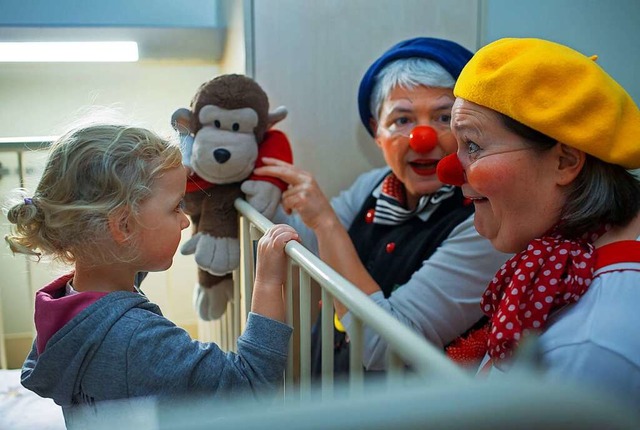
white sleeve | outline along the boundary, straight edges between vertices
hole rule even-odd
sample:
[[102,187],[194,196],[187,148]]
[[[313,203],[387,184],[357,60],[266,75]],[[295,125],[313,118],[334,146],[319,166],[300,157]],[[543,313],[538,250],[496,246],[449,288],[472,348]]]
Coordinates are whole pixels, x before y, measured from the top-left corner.
[[640,367],[622,355],[605,346],[590,342],[577,342],[555,348],[545,353],[542,357],[545,371],[545,377],[551,380],[568,380],[584,385],[594,392],[604,392],[611,395],[615,395],[619,400],[630,400],[637,407],[639,402],[638,395],[640,391]]
[[[424,261],[421,268],[412,275],[408,282],[396,289],[387,300],[381,291],[370,296],[376,303],[391,313],[393,317],[422,335],[436,347],[442,348],[477,322],[483,315],[479,305],[481,296],[498,269],[511,255],[496,251],[488,240],[480,236],[475,229],[472,215],[454,228],[448,237],[432,255],[429,259]],[[387,343],[370,329],[365,329],[363,359],[366,369],[377,370],[386,368]],[[352,315],[349,311],[340,319],[348,332],[353,325]]]

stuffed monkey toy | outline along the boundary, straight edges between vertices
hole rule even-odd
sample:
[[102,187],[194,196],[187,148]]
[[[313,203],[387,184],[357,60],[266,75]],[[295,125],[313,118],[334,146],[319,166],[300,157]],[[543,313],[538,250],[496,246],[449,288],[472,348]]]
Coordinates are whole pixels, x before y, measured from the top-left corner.
[[286,108],[280,107],[269,113],[268,96],[255,81],[245,75],[230,74],[217,77],[201,85],[191,102],[190,109],[180,108],[172,115],[172,124],[182,137],[183,161],[189,173],[185,197],[185,213],[191,218],[193,235],[181,248],[181,253],[187,255],[194,254],[198,270],[198,282],[194,294],[194,306],[203,320],[213,320],[222,316],[233,297],[233,281],[231,272],[239,266],[238,220],[234,202],[236,198],[244,198],[268,219],[273,217],[286,183],[272,177],[258,177],[252,174],[254,168],[262,165],[261,158],[266,156],[292,162],[292,154],[288,139],[282,132],[270,128],[287,116]]

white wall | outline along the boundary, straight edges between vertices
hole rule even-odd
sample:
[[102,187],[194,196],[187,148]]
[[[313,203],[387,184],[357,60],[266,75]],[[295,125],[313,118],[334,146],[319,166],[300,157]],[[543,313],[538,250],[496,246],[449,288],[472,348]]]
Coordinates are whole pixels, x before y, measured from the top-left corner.
[[598,62],[640,102],[640,82],[634,75],[640,68],[640,2],[636,0],[618,0],[611,2],[596,0],[547,0],[525,1],[499,0],[325,0],[317,2],[293,0],[246,0],[251,9],[253,23],[249,43],[248,69],[269,94],[272,105],[287,105],[291,114],[278,126],[289,135],[293,147],[295,164],[312,172],[329,197],[335,195],[363,171],[384,164],[379,151],[360,123],[356,103],[357,88],[362,75],[371,62],[396,41],[415,36],[431,36],[452,38],[473,51],[482,45],[501,37],[543,37],[567,44],[587,54],[599,54]]
[[503,37],[535,37],[549,39],[569,46],[587,55],[597,54],[599,64],[630,93],[636,103],[640,105],[640,81],[637,76],[640,65],[640,1],[636,0],[547,0],[525,1],[501,0],[484,0],[485,4],[481,43],[485,44]]
[[58,134],[71,121],[75,118],[79,109],[91,105],[115,106],[134,121],[141,122],[159,131],[170,132],[170,116],[177,107],[188,105],[199,84],[219,73],[217,66],[212,64],[165,64],[161,62],[149,63],[137,63],[35,64],[25,63],[3,64],[0,68],[0,92],[2,99],[0,106],[0,136],[4,137]]
[[256,80],[263,86],[270,98],[271,105],[286,105],[291,113],[278,127],[285,131],[291,140],[294,154],[294,163],[312,172],[320,185],[330,197],[352,182],[360,172],[385,164],[375,143],[359,121],[356,96],[360,79],[370,64],[387,49],[401,40],[418,36],[428,36],[450,38],[473,51],[477,48],[478,0],[333,0],[311,1],[287,0],[258,0],[247,2],[253,5],[253,32],[249,58]]

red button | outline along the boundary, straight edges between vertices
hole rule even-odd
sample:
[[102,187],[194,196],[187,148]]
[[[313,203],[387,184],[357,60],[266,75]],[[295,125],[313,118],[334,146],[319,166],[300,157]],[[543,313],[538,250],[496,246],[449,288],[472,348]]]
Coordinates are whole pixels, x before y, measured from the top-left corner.
[[374,219],[375,215],[375,210],[373,209],[369,209],[366,214],[365,217],[365,222],[368,223],[372,223]]
[[396,246],[394,242],[391,242],[386,245],[386,251],[387,253],[391,253],[394,252]]

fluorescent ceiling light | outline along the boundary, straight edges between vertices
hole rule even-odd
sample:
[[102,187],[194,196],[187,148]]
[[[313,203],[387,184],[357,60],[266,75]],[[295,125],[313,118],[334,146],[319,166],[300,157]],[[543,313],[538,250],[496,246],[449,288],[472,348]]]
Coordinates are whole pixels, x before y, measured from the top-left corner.
[[138,61],[138,47],[136,42],[125,41],[117,42],[0,42],[0,62],[133,62]]

